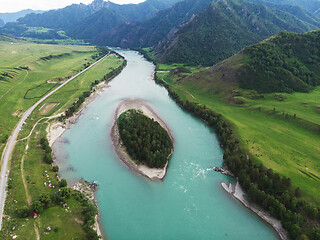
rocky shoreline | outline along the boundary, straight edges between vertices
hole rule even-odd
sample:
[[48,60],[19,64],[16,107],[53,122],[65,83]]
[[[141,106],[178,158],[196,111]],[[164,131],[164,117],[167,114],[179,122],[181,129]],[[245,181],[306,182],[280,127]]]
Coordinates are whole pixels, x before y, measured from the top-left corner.
[[[139,165],[135,162],[131,158],[126,151],[124,146],[122,145],[116,121],[121,114],[122,113],[130,109],[135,109],[139,110],[143,113],[150,118],[152,118],[160,124],[167,132],[173,143],[174,141],[171,133],[169,129],[165,123],[161,119],[152,109],[148,104],[141,100],[135,99],[128,99],[121,102],[117,108],[115,113],[113,126],[111,130],[111,137],[114,147],[115,151],[124,164],[126,164],[129,168],[135,172],[152,180],[163,180],[166,175],[168,164],[167,162],[163,169],[159,168],[150,168],[144,165]],[[169,161],[169,159],[173,153],[173,149],[168,157]]]
[[247,208],[249,209],[256,214],[264,221],[270,225],[276,232],[281,240],[289,240],[286,230],[283,228],[280,221],[273,217],[268,213],[257,206],[254,205],[248,202],[245,198],[245,194],[242,189],[238,181],[235,185],[234,188],[231,183],[227,184],[225,182],[221,182],[221,185],[223,188],[225,190],[233,197],[240,202]]
[[94,203],[97,208],[97,212],[98,212],[95,218],[94,230],[96,231],[98,236],[101,236],[101,239],[106,239],[104,236],[103,231],[101,226],[100,213],[97,200],[95,198],[95,193],[96,193],[98,189],[98,185],[94,182],[91,183],[87,181],[83,180],[80,181],[68,187],[81,192],[85,196],[93,203]]

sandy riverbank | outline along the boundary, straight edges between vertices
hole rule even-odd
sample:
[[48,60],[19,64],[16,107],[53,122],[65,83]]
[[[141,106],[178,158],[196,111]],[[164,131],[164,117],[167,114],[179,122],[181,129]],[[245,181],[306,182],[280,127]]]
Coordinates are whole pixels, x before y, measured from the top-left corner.
[[[47,134],[47,138],[50,146],[52,146],[72,124],[76,123],[79,117],[80,117],[84,108],[98,96],[100,95],[102,91],[109,87],[107,83],[103,82],[97,85],[97,90],[92,93],[85,101],[80,107],[79,110],[70,117],[63,122],[57,120],[49,123],[47,129],[46,128]],[[89,199],[91,201],[98,207],[97,202],[94,197],[96,189],[92,189],[85,181],[80,181],[71,186],[70,187],[84,193]],[[94,229],[101,238],[101,240],[106,239],[102,228],[99,209],[98,208],[98,213],[95,218],[95,222]],[[61,113],[56,115],[58,116],[64,113]],[[55,162],[54,153],[53,158]]]
[[[143,113],[150,118],[152,118],[156,121],[168,132],[169,136],[174,143],[173,138],[171,133],[169,129],[165,123],[161,119],[152,109],[149,105],[147,105],[144,101],[136,99],[129,99],[121,102],[116,110],[114,118],[114,123],[111,132],[111,137],[116,152],[119,158],[132,170],[152,180],[163,180],[166,175],[167,165],[168,167],[168,161],[163,169],[159,168],[150,168],[144,165],[139,165],[133,161],[126,151],[124,147],[121,143],[119,132],[116,122],[119,116],[124,112],[130,109],[135,109],[139,110]],[[173,149],[168,158],[168,160],[173,153]]]
[[237,182],[234,188],[230,182],[229,185],[224,182],[221,183],[221,184],[223,188],[224,189],[247,208],[254,212],[256,214],[263,220],[269,224],[270,226],[274,228],[278,235],[281,240],[288,240],[287,232],[286,231],[282,226],[280,221],[273,217],[268,213],[257,206],[254,205],[248,202],[245,198],[245,194],[242,189],[239,183]]
[[[57,139],[61,137],[64,132],[73,124],[77,122],[78,119],[81,115],[84,108],[90,103],[98,96],[100,95],[102,91],[103,91],[110,86],[107,83],[103,82],[97,85],[97,90],[92,93],[85,101],[80,107],[79,110],[70,117],[62,122],[58,121],[49,122],[49,124],[47,128],[47,136],[49,143],[50,146],[53,147],[52,146]],[[62,114],[57,114],[59,115],[63,114],[61,113]]]

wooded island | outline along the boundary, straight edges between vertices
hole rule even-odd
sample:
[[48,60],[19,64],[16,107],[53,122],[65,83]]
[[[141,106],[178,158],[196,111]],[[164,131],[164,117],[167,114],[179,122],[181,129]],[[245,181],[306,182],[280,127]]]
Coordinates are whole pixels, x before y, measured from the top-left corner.
[[117,121],[119,132],[122,142],[131,158],[139,164],[145,165],[151,168],[164,168],[167,162],[168,158],[173,148],[173,144],[167,132],[159,123],[152,119],[144,115],[141,111],[134,109],[129,109],[120,115]]

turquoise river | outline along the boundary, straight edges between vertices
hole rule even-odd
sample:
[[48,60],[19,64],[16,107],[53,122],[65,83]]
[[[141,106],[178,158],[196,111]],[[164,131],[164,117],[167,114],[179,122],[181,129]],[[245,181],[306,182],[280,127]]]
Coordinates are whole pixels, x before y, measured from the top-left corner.
[[[216,166],[221,166],[223,162],[223,151],[220,147],[215,133],[201,121],[181,109],[168,95],[166,89],[155,84],[153,80],[154,65],[147,61],[137,52],[124,50],[116,50],[128,60],[127,67],[114,79],[110,82],[110,86],[85,108],[77,123],[71,126],[55,144],[53,148],[61,169],[61,175],[69,181],[73,181],[83,178],[88,181],[96,181],[99,185],[96,197],[101,215],[101,224],[107,238],[111,240],[127,240],[162,239],[170,240],[187,239],[207,240],[211,239],[222,240],[268,240],[277,239],[275,232],[257,216],[243,206],[224,191],[221,186],[221,181],[234,181],[231,178],[211,170]],[[140,99],[148,103],[169,127],[174,138],[174,145],[175,151],[170,160],[166,178],[162,181],[151,181],[129,170],[118,158],[113,148],[110,133],[114,120],[114,113],[119,103],[125,99]]]

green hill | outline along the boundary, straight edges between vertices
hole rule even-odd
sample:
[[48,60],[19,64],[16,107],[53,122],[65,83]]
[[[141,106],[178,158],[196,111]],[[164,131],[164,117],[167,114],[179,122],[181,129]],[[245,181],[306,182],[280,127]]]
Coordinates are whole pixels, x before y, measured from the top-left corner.
[[319,54],[320,50],[320,30],[315,31],[304,34],[291,33],[283,32],[272,38],[262,43],[246,48],[243,52],[247,60],[245,65],[239,76],[240,82],[240,87],[250,89],[254,89],[263,92],[291,92],[293,91],[306,92],[310,90],[315,86],[320,85],[320,58]]
[[[231,87],[238,87],[257,91],[261,93],[280,92],[308,92],[316,86],[320,85],[320,58],[319,54],[320,50],[320,30],[317,30],[302,34],[296,33],[282,32],[262,42],[245,48],[239,53],[220,63],[208,69],[198,73],[199,85],[209,89],[216,89],[220,90]],[[187,77],[184,81],[188,81]]]
[[178,31],[156,48],[158,52],[157,56],[162,62],[169,63],[183,63],[195,65],[211,66],[231,56],[246,46],[256,43],[281,31],[286,30],[300,33],[319,28],[311,23],[303,21],[289,13],[279,10],[269,8],[263,5],[255,4],[242,1],[227,0],[214,2],[202,12],[198,14],[187,23],[181,26]]

